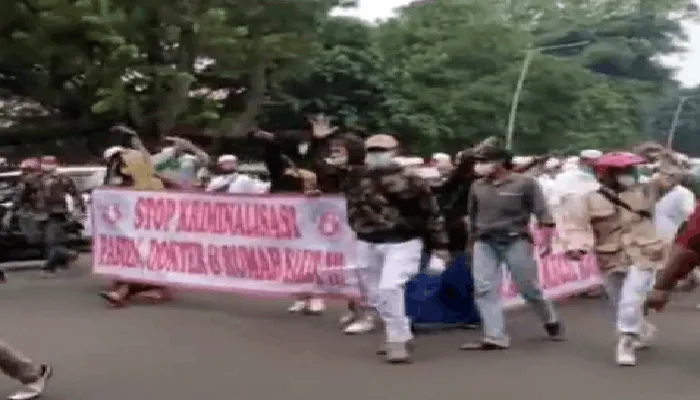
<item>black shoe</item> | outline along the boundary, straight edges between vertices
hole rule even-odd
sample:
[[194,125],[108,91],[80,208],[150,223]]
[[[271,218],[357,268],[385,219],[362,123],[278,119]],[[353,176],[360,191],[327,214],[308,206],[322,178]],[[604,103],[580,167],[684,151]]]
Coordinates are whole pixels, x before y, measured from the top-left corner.
[[548,323],[544,324],[544,328],[548,336],[552,340],[557,341],[561,341],[565,340],[564,335],[564,329],[563,325],[559,322]]

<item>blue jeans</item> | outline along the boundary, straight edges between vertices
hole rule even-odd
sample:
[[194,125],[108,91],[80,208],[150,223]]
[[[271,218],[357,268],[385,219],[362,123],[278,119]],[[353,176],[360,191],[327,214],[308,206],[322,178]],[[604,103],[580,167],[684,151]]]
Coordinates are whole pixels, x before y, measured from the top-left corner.
[[519,239],[508,243],[501,243],[479,240],[474,245],[472,270],[474,281],[474,291],[475,301],[481,315],[484,337],[496,340],[507,340],[504,317],[501,301],[502,269],[503,263],[510,272],[520,294],[535,311],[543,323],[556,322],[557,318],[553,305],[549,300],[545,299],[538,283],[538,272],[537,264],[533,255],[533,244],[525,239]]

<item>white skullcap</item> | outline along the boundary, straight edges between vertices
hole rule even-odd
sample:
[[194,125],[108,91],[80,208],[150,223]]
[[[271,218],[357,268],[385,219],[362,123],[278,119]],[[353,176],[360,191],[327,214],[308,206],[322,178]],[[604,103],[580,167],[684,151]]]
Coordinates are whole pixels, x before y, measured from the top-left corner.
[[217,162],[218,164],[227,163],[233,163],[237,162],[237,158],[235,155],[229,154],[225,154],[218,157]]
[[596,159],[602,156],[603,154],[604,153],[599,150],[592,149],[588,149],[580,152],[580,156],[581,158],[590,159]]
[[558,167],[561,165],[560,161],[556,158],[550,158],[546,161],[545,166],[545,168],[550,169]]
[[448,154],[444,153],[434,153],[431,158],[435,161],[445,162],[449,162],[451,161],[451,157]]
[[513,158],[513,164],[517,166],[524,166],[531,163],[533,160],[533,158],[528,156],[517,156]]
[[115,155],[125,150],[123,147],[119,146],[114,146],[105,150],[103,154],[104,159],[106,160],[110,159]]

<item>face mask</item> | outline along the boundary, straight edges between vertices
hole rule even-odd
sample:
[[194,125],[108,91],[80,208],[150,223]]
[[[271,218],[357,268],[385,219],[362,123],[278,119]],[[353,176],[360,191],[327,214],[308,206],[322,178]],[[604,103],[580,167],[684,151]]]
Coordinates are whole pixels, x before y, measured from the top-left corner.
[[476,163],[474,166],[474,171],[476,175],[484,177],[487,176],[491,175],[496,169],[497,168],[497,164],[492,162],[485,162],[481,163]]
[[368,167],[372,168],[383,167],[391,165],[393,158],[391,152],[375,152],[366,154],[365,162]]
[[298,145],[298,153],[301,155],[305,155],[308,153],[309,145],[308,143],[302,143]]
[[616,179],[618,184],[623,187],[628,188],[633,186],[637,183],[637,179],[635,175],[619,175]]
[[348,160],[347,156],[343,155],[339,156],[329,157],[325,159],[326,163],[330,165],[337,166],[346,165]]
[[113,176],[110,180],[110,184],[113,185],[121,185],[123,182],[123,178],[120,176]]

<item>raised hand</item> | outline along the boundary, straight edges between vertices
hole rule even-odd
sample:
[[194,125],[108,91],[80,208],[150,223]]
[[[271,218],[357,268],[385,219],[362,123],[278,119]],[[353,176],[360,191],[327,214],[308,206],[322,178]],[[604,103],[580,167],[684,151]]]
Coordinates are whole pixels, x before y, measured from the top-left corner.
[[332,125],[329,118],[322,114],[320,114],[307,118],[312,127],[312,132],[314,137],[318,139],[324,138],[334,133],[338,128],[333,126]]

